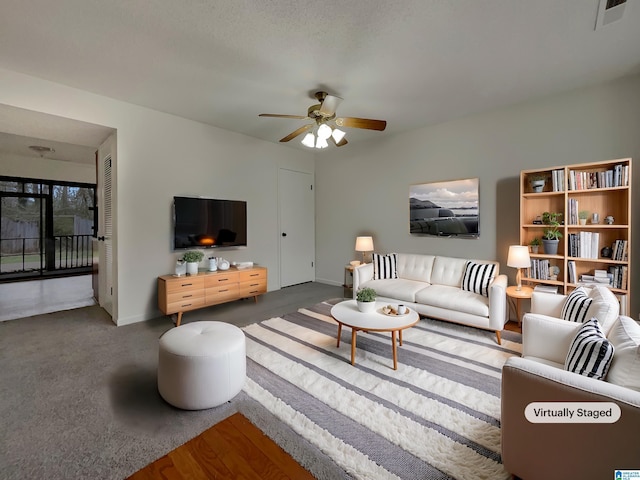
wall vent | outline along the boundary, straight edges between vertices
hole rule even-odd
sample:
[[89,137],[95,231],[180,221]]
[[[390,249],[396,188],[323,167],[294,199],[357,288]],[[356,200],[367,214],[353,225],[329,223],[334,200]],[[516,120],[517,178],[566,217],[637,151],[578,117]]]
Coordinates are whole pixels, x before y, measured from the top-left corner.
[[600,0],[596,22],[595,29],[596,30],[621,19],[624,15],[628,0]]

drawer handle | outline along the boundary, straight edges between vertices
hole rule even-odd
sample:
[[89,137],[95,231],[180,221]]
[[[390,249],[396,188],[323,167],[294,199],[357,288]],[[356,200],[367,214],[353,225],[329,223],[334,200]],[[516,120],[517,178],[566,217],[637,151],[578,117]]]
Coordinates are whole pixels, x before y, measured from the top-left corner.
[[228,278],[222,278],[217,280],[220,282],[228,281]]
[[250,274],[250,276],[256,277],[254,276],[259,276],[259,274],[257,273],[253,274]]
[[259,284],[251,284],[250,286],[252,287],[259,286]]
[[219,293],[227,292],[229,290],[227,289],[222,289],[224,290],[219,290]]
[[187,304],[183,304],[182,307],[188,307],[192,305],[191,303]]
[[185,284],[181,284],[182,287],[190,286],[194,285],[191,283],[187,283]]
[[183,298],[189,298],[193,296],[194,295],[184,295]]
[[252,293],[252,294],[260,292],[257,290],[253,290],[255,291],[251,291],[248,293]]

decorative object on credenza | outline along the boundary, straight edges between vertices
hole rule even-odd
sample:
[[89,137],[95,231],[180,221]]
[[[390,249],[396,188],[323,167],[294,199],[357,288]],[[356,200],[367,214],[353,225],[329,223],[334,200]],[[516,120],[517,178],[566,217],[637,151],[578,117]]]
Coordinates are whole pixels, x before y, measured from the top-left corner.
[[363,258],[362,263],[366,263],[365,256],[366,252],[371,252],[374,250],[373,241],[371,236],[360,236],[356,238],[355,250],[362,253]]
[[176,261],[175,272],[175,276],[181,276],[186,275],[187,269],[186,261],[185,263],[182,259]]
[[534,237],[530,242],[529,244],[531,251],[531,253],[536,254],[538,253],[540,244],[541,243],[539,238],[538,237]]
[[410,185],[409,193],[409,204],[410,220],[409,229],[411,234],[458,238],[479,238],[479,227],[478,178]]
[[217,263],[217,259],[214,257],[209,257],[208,260],[209,260],[209,264],[208,271],[217,271],[218,268]]
[[366,287],[359,290],[356,295],[356,299],[358,308],[361,312],[366,313],[370,313],[375,311],[376,301],[377,294],[375,290],[369,287]]
[[605,217],[605,220],[606,224],[611,225],[615,222],[614,217],[610,215],[609,215]]
[[194,251],[188,251],[183,254],[183,259],[186,263],[186,271],[187,275],[194,275],[198,273],[198,265],[201,260],[205,257],[203,252],[192,250]]
[[225,271],[229,269],[230,267],[230,262],[222,257],[215,257],[216,262],[218,270]]
[[521,278],[521,269],[530,267],[531,263],[527,246],[513,245],[509,247],[507,263],[508,266],[517,269],[516,280],[517,286],[516,290],[519,291],[522,289]]

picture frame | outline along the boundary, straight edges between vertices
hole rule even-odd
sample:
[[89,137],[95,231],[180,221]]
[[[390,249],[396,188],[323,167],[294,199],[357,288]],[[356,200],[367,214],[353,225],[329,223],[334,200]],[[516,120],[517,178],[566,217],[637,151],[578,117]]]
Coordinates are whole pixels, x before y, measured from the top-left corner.
[[409,194],[409,234],[434,236],[448,238],[479,238],[479,179],[474,177],[469,179],[435,182],[410,185]]

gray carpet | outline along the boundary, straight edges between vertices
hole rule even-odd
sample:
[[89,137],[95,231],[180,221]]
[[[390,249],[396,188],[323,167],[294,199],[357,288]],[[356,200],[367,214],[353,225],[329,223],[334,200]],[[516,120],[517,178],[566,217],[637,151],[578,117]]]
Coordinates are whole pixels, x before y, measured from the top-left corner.
[[[217,408],[193,412],[180,411],[166,404],[158,394],[156,385],[157,339],[173,324],[165,317],[124,327],[116,327],[100,307],[88,307],[0,323],[0,479],[118,479],[125,478],[238,410],[286,449],[320,478],[339,478],[344,474],[318,449],[300,439],[291,429],[275,419],[258,404],[242,392],[231,402]],[[199,311],[196,319],[211,320],[233,316],[234,308],[244,323],[267,319],[278,309],[291,308],[291,299],[310,299],[315,295],[341,291],[336,287],[303,287],[266,294],[257,304],[247,301]],[[184,322],[195,321],[196,313],[185,315]]]

